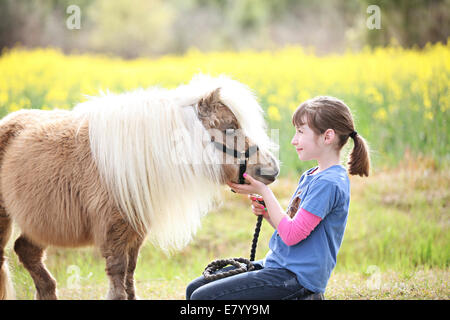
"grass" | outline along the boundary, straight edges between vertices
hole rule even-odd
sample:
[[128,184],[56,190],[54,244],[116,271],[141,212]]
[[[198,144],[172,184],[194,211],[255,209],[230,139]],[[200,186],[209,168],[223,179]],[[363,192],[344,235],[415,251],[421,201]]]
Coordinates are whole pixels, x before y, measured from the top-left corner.
[[[349,218],[343,243],[338,255],[337,265],[330,279],[325,295],[327,299],[450,299],[449,276],[449,217],[448,213],[450,202],[450,170],[437,170],[430,159],[422,158],[407,158],[397,168],[377,170],[368,178],[351,177],[352,192]],[[255,220],[246,197],[229,192],[228,188],[223,188],[224,205],[204,218],[201,229],[190,244],[183,250],[168,256],[150,244],[146,244],[141,251],[136,272],[137,294],[144,299],[184,299],[185,288],[190,281],[200,275],[205,266],[212,260],[221,257],[248,256]],[[103,299],[107,293],[108,283],[104,270],[104,261],[96,248],[72,249],[48,248],[46,264],[57,281],[60,299]],[[17,260],[11,249],[13,241],[9,242],[7,254],[15,283],[17,299],[32,299],[35,291],[31,278]],[[282,206],[286,207],[299,177],[288,176],[279,179],[272,187]],[[268,249],[268,242],[273,230],[267,223],[263,223],[256,259],[263,258]]]

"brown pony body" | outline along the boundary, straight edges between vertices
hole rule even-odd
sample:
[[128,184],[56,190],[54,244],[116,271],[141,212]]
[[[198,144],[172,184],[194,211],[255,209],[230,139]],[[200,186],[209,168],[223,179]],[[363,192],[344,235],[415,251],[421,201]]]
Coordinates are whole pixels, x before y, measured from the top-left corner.
[[[131,267],[136,264],[137,251],[141,243],[142,239],[123,218],[101,180],[90,150],[87,124],[80,126],[79,121],[68,111],[56,111],[24,110],[4,119],[0,125],[1,165],[0,177],[1,215],[3,229],[10,228],[12,218],[23,232],[15,242],[14,250],[35,281],[37,292],[37,298],[56,298],[55,286],[48,286],[48,283],[55,283],[41,261],[45,246],[52,245],[66,247],[75,247],[93,245],[98,246],[107,261],[115,256],[128,261],[130,274],[135,270]],[[128,299],[134,298],[134,289],[131,274],[126,289]],[[110,277],[115,277],[114,268],[117,261],[107,264],[107,272]],[[126,298],[115,294],[116,289],[112,288],[109,298]]]

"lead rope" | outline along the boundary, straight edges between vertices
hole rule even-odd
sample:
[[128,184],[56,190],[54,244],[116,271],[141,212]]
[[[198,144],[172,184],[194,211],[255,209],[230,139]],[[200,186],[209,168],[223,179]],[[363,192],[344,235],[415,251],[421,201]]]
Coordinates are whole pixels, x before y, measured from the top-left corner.
[[[263,217],[261,214],[257,219],[251,249],[250,256],[250,260],[243,258],[236,258],[220,259],[212,261],[205,269],[203,272],[203,276],[207,281],[212,281],[220,279],[241,273],[251,271],[255,269],[255,267],[252,262],[255,260],[256,251],[258,239],[262,223]],[[229,265],[235,266],[235,269],[230,270],[225,272],[215,273],[215,272]],[[264,201],[255,200],[259,203],[265,206]]]

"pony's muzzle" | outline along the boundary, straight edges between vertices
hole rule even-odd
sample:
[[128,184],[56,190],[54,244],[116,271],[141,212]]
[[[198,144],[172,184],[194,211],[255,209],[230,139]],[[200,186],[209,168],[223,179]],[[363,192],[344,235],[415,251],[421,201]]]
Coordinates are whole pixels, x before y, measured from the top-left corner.
[[255,170],[256,175],[265,179],[272,182],[275,181],[275,180],[279,173],[279,170],[271,167],[266,168],[262,167],[257,167]]

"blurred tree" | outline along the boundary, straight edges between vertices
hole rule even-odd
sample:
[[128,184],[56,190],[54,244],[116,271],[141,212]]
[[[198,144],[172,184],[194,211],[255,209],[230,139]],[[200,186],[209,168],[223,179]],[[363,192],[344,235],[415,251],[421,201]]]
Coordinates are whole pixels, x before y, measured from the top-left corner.
[[131,58],[141,55],[161,54],[165,52],[171,41],[171,27],[174,17],[174,10],[166,1],[160,0],[135,0],[131,1],[125,0],[97,0],[89,9],[88,15],[93,24],[92,32],[89,37],[89,41],[93,50],[107,52],[123,56],[127,58]]
[[[415,45],[423,46],[428,42],[446,41],[450,34],[450,0],[323,0],[319,1],[301,0],[86,0],[0,0],[0,48],[14,46],[17,42],[27,47],[42,46],[58,46],[66,52],[81,51],[92,51],[109,53],[129,58],[140,56],[153,56],[171,53],[185,53],[191,46],[203,51],[219,50],[272,49],[292,44],[315,48],[316,53],[341,52],[348,48],[358,49],[367,44],[374,46],[389,44],[393,38],[400,44],[407,47]],[[81,30],[69,30],[66,26],[66,7],[75,4],[81,8]],[[381,12],[381,29],[368,29],[366,23],[368,16],[366,10],[369,5],[379,5]]]
[[402,46],[409,47],[416,45],[422,47],[428,42],[434,43],[440,41],[446,43],[447,39],[450,35],[450,0],[363,0],[362,2],[366,7],[369,5],[378,5],[381,10],[381,30],[365,30],[366,40],[368,44],[373,46],[389,44],[393,39]]
[[[24,46],[28,47],[45,46],[54,46],[62,48],[66,52],[86,49],[83,37],[84,32],[75,32],[67,29],[65,22],[67,17],[66,12],[67,5],[77,5],[84,10],[96,0],[50,0],[46,1],[38,0],[0,0],[0,48],[7,47],[11,47],[19,43]],[[81,22],[87,22],[82,14]],[[83,23],[82,28],[86,25]]]

